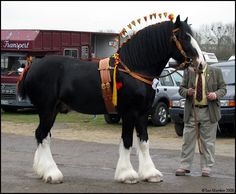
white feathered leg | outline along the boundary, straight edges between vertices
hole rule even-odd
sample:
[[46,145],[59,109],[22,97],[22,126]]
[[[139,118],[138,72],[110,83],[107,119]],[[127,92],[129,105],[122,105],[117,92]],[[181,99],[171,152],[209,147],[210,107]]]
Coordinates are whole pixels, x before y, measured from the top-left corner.
[[139,170],[138,172],[140,180],[142,180],[150,182],[160,182],[163,180],[163,176],[161,172],[155,168],[155,166],[150,156],[149,151],[149,141],[140,141],[139,137],[138,139],[137,146],[138,150],[139,160]]
[[116,169],[115,174],[115,180],[120,182],[127,183],[137,183],[138,181],[138,175],[136,171],[134,170],[132,165],[130,161],[130,156],[131,148],[127,149],[124,146],[123,139],[121,139],[119,150],[119,158]]
[[34,160],[33,168],[38,175],[46,182],[51,183],[59,183],[63,182],[63,176],[61,172],[58,168],[54,160],[53,159],[50,148],[50,138],[49,136],[43,140],[42,144],[39,144],[37,149],[35,153]]

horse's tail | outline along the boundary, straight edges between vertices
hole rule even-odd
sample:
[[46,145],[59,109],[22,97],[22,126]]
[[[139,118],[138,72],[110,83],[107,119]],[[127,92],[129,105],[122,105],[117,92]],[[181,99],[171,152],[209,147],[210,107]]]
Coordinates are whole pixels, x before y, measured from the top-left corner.
[[25,88],[25,81],[29,68],[30,70],[30,65],[27,65],[24,69],[23,71],[18,79],[17,83],[17,87],[15,88],[17,88],[17,92],[19,96],[23,99],[25,99],[27,95]]

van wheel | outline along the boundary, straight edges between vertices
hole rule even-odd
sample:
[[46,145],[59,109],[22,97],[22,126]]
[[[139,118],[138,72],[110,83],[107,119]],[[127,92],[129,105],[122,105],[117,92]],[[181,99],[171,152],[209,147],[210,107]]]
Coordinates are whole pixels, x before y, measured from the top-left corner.
[[112,124],[119,123],[120,119],[120,115],[116,114],[104,114],[104,118],[105,120],[108,124]]
[[183,134],[184,124],[182,123],[175,123],[174,128],[175,126],[175,131],[178,136],[183,136]]
[[168,122],[169,118],[168,120],[168,108],[166,104],[162,102],[159,102],[156,107],[151,117],[151,118],[153,125],[160,126],[165,126]]

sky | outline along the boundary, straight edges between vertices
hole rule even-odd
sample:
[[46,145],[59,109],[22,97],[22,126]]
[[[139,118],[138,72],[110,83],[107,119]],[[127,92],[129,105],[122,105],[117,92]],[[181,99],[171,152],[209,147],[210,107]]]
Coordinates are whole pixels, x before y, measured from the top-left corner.
[[167,12],[168,14],[173,13],[175,17],[179,14],[182,20],[184,20],[188,17],[188,23],[191,23],[193,29],[197,29],[204,24],[209,24],[218,22],[222,22],[223,24],[234,23],[235,25],[235,1],[1,1],[1,29],[37,29],[60,30],[87,31],[97,32],[100,31],[110,31],[118,33],[132,21],[142,17],[154,13],[162,13]]

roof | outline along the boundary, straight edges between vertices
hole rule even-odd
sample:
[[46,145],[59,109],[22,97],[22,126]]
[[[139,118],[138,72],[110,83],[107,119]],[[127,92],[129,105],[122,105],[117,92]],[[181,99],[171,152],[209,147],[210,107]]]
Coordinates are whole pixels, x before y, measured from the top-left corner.
[[228,60],[228,61],[235,60],[235,55],[232,55]]
[[42,30],[36,29],[32,30],[28,29],[1,29],[1,48],[5,51],[17,51],[22,50],[20,51],[43,52],[62,52],[63,46],[67,46],[77,47],[84,44],[91,44],[91,34],[99,35],[101,34],[105,36],[108,35],[118,35],[110,33],[92,32],[71,31],[59,30]]
[[1,29],[1,40],[21,41],[32,41],[36,39],[36,38],[40,32],[41,31],[61,32],[82,32],[95,34],[108,35],[119,35],[118,33],[106,32],[93,32],[77,31],[59,30],[38,30],[40,29],[35,30],[31,30],[15,29]]
[[224,66],[235,66],[235,60],[232,60],[228,61],[224,61],[219,63],[215,63],[210,66],[213,66],[219,67]]
[[31,41],[35,40],[35,39],[38,35],[40,31],[38,30],[1,30],[1,40],[5,40],[18,41]]

